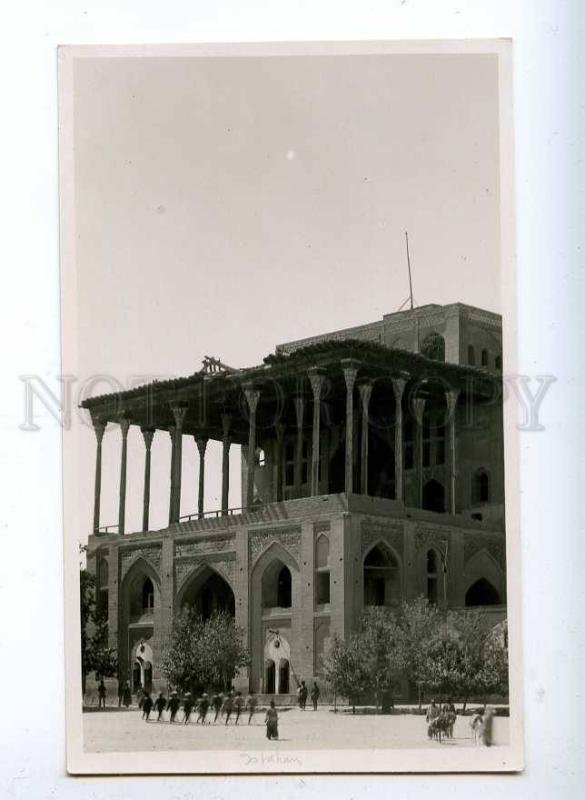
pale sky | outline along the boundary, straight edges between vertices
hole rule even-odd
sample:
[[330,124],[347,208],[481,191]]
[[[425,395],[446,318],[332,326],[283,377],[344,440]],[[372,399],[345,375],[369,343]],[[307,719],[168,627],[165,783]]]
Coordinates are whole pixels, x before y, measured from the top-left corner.
[[[416,304],[462,302],[500,312],[500,295],[497,56],[486,55],[303,56],[299,57],[83,58],[75,62],[75,171],[80,381],[96,374],[112,375],[126,386],[133,376],[186,375],[200,368],[203,355],[213,355],[236,367],[259,363],[278,343],[378,319],[399,307],[409,293],[403,232],[408,229]],[[158,433],[153,448],[152,527],[163,527],[168,517],[169,434]],[[101,524],[117,523],[120,432],[113,430],[105,436]],[[126,530],[138,530],[141,521],[143,450],[140,432],[130,429]],[[87,430],[82,436],[79,470],[80,539],[91,528],[95,439]],[[195,444],[185,441],[182,514],[196,510]],[[210,445],[206,508],[219,508],[219,452]],[[239,507],[239,474],[234,451],[230,505]]]

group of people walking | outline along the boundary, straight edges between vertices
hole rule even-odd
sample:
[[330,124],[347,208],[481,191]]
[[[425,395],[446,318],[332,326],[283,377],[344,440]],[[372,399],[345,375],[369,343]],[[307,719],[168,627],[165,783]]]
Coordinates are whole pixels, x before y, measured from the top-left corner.
[[[443,738],[453,738],[453,730],[457,717],[456,709],[452,702],[447,702],[442,706],[433,700],[426,713],[427,729],[428,737],[441,742]],[[470,725],[475,743],[491,747],[493,736],[493,720],[495,713],[493,706],[487,706],[485,710],[477,709],[473,714],[470,720]]]
[[[195,724],[210,724],[213,715],[213,724],[217,723],[221,714],[221,721],[227,726],[232,718],[236,726],[245,708],[248,712],[248,724],[251,724],[258,704],[256,695],[251,692],[245,699],[241,692],[215,693],[210,696],[204,692],[198,697],[194,697],[190,691],[186,691],[181,698],[177,690],[172,690],[167,700],[162,691],[154,698],[147,692],[140,692],[138,698],[138,704],[142,712],[143,719],[148,722],[153,709],[157,714],[157,722],[164,721],[164,711],[170,712],[169,721],[173,723],[180,722],[184,724],[190,724],[193,712],[197,713]],[[181,709],[182,715],[180,720],[176,718]]]
[[[309,694],[308,688],[304,680],[301,680],[297,693],[298,703],[301,710],[306,710],[306,705]],[[318,702],[320,695],[320,689],[316,682],[314,682],[310,694],[313,707],[313,710],[316,711],[318,707]]]

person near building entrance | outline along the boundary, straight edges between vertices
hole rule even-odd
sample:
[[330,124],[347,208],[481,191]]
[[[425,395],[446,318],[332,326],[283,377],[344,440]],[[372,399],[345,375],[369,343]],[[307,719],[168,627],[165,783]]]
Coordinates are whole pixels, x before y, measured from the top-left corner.
[[251,724],[258,702],[257,698],[253,691],[251,691],[246,699],[246,705],[249,711],[248,724],[249,725]]
[[234,699],[234,706],[236,714],[235,724],[237,725],[239,721],[240,715],[244,706],[244,699],[240,691],[238,691]]
[[225,725],[227,726],[229,722],[234,706],[234,695],[231,690],[227,695],[224,701],[222,710],[225,717]]
[[131,704],[132,699],[130,685],[128,681],[126,681],[123,689],[122,698],[123,704],[127,709]]
[[170,722],[174,723],[177,712],[181,705],[180,700],[178,696],[177,691],[173,690],[172,692],[166,708],[170,711]]
[[211,703],[213,708],[215,712],[214,723],[216,723],[222,708],[223,702],[223,698],[221,694],[216,692],[212,697]]
[[298,690],[298,696],[299,708],[305,711],[308,694],[308,690],[306,684],[304,680],[302,680]]
[[183,708],[184,716],[183,720],[184,724],[189,724],[191,715],[194,705],[194,701],[190,692],[186,692],[183,702]]
[[311,698],[313,706],[313,710],[316,711],[318,707],[318,702],[320,694],[320,690],[316,682],[314,682],[311,691]]
[[266,727],[266,735],[268,739],[278,739],[278,714],[276,710],[274,700],[271,700],[269,708],[267,710],[265,719]]
[[98,685],[98,709],[104,708],[105,710],[106,704],[106,688],[102,677]]
[[159,693],[154,705],[155,708],[158,713],[157,721],[160,722],[162,718],[162,715],[166,707],[167,703],[166,699],[161,691]]
[[143,718],[147,723],[149,720],[150,714],[152,710],[154,704],[152,698],[148,692],[145,692],[142,703]]

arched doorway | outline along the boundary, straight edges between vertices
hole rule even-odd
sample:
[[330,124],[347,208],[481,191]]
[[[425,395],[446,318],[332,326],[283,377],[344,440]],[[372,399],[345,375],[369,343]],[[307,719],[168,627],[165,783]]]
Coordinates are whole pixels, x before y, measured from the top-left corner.
[[468,607],[482,606],[499,605],[501,602],[500,596],[496,588],[485,578],[480,578],[470,586],[465,595],[465,606]]
[[210,619],[214,614],[225,612],[233,616],[235,615],[235,600],[233,592],[230,586],[224,578],[206,564],[194,574],[181,593],[178,605],[182,608],[189,607],[197,610],[205,620]]
[[438,513],[445,513],[445,494],[444,487],[437,481],[433,479],[424,484],[423,491],[422,505],[423,509]]
[[397,559],[390,550],[384,544],[380,543],[369,550],[364,559],[363,568],[364,600],[364,606],[392,606],[400,603],[400,569]]
[[265,663],[264,690],[266,694],[274,694],[276,689],[276,675],[275,664],[272,659],[268,659]]
[[279,694],[288,694],[290,690],[290,667],[288,659],[281,659],[279,665],[279,686],[278,690]]
[[276,558],[266,569],[262,577],[262,606],[265,609],[276,608],[291,608],[292,604],[292,578],[289,568]]

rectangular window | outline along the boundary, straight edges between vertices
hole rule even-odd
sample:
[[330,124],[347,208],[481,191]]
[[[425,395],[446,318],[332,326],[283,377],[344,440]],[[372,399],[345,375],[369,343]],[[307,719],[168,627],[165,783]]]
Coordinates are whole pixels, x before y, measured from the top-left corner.
[[316,575],[316,603],[319,605],[328,604],[330,601],[330,573],[327,571],[319,571]]

